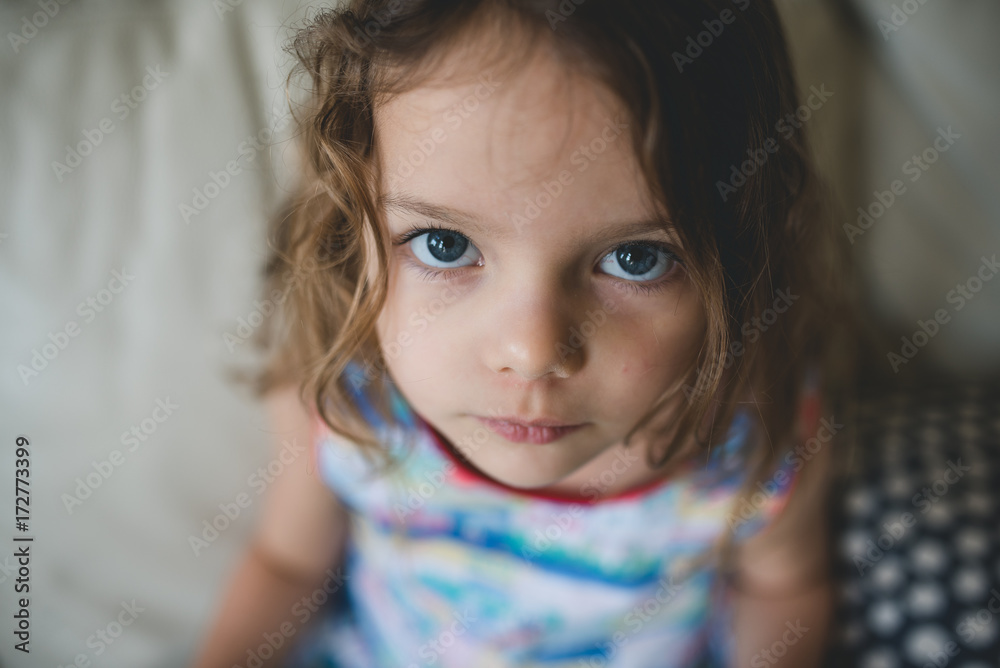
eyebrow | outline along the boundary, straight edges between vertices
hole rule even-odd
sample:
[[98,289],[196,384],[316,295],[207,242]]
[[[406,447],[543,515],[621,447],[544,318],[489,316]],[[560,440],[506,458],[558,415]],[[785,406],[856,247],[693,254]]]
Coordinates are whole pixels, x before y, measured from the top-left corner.
[[[514,225],[491,226],[486,224],[480,216],[445,206],[426,202],[407,194],[391,194],[380,197],[380,203],[389,209],[415,214],[450,224],[465,231],[472,231],[483,237],[493,239],[508,238],[518,235]],[[675,235],[671,233],[672,227],[667,220],[653,219],[626,221],[606,226],[592,238],[592,242],[606,242],[625,237],[641,234],[658,233],[671,242],[679,245]],[[526,225],[533,224],[531,220],[523,216]]]

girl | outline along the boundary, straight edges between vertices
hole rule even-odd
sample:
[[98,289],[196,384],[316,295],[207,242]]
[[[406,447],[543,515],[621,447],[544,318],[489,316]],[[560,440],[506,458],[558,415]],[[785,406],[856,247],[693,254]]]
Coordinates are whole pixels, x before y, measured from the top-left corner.
[[300,199],[277,227],[270,277],[279,284],[296,275],[261,383],[270,398],[278,440],[301,439],[313,448],[273,483],[252,548],[238,571],[198,666],[257,666],[295,646],[291,665],[354,667],[620,666],[625,667],[817,665],[829,618],[824,501],[833,445],[843,434],[836,372],[851,365],[836,357],[836,325],[846,322],[829,228],[817,214],[804,136],[775,129],[799,107],[778,18],[771,2],[615,0],[353,0],[340,10],[321,12],[297,33],[293,47],[308,84],[297,115],[307,162]]

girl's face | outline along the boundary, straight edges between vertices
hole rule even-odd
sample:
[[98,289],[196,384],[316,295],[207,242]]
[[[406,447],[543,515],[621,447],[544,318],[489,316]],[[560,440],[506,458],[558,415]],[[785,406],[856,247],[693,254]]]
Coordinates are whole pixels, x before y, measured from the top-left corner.
[[[390,248],[389,295],[378,322],[378,334],[389,372],[397,388],[415,410],[487,476],[516,487],[583,493],[596,480],[604,493],[659,476],[645,465],[645,444],[624,450],[622,439],[698,353],[707,326],[697,290],[670,251],[679,248],[676,236],[661,229],[663,218],[645,204],[643,179],[631,150],[627,117],[602,87],[566,70],[542,49],[529,65],[501,81],[486,72],[470,84],[427,85],[396,97],[376,109],[376,130]],[[582,427],[564,434],[533,430],[548,443],[525,442],[479,419],[507,416],[528,421],[544,418]]]

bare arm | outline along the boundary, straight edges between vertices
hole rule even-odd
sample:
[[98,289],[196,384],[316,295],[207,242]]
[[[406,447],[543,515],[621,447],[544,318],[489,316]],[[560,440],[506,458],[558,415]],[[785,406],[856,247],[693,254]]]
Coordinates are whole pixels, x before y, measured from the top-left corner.
[[782,665],[792,668],[807,668],[821,665],[828,637],[832,603],[832,588],[828,580],[806,585],[794,593],[780,596],[770,596],[766,594],[741,593],[737,595],[735,605],[737,650],[735,668],[761,668]]
[[265,643],[263,634],[282,633],[286,638],[280,650],[265,666],[275,666],[291,644],[301,636],[300,620],[290,612],[297,602],[323,585],[331,568],[336,572],[349,527],[349,516],[334,494],[322,483],[317,472],[310,470],[311,426],[308,412],[301,403],[294,387],[272,392],[267,401],[278,452],[291,439],[308,450],[298,455],[271,484],[266,493],[260,521],[249,549],[231,579],[212,627],[192,668],[228,668],[245,663],[248,651]]
[[826,443],[812,459],[806,462],[798,474],[800,478],[783,512],[766,531],[749,539],[740,551],[738,562],[738,583],[733,592],[736,647],[733,668],[768,668],[781,665],[791,668],[807,668],[821,665],[832,619],[833,589],[829,577],[829,541],[826,510],[832,443]]

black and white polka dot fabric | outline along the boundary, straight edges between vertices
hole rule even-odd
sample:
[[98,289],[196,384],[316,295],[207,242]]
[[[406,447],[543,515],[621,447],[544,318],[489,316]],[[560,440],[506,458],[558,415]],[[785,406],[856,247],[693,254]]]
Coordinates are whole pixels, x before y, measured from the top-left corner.
[[1000,666],[1000,423],[1000,384],[981,383],[890,392],[880,397],[861,398],[858,419],[858,440],[849,471],[836,487],[834,527],[837,578],[840,597],[832,639],[833,647],[825,668],[937,668],[995,668]]

